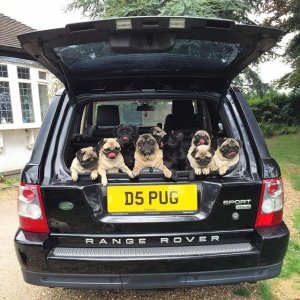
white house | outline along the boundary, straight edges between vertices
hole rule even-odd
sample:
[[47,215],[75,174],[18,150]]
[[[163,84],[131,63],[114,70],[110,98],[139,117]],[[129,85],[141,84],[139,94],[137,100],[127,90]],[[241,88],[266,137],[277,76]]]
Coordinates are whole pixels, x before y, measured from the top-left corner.
[[44,67],[34,60],[22,50],[20,43],[17,39],[17,35],[35,30],[2,14],[0,14],[0,114],[0,174],[9,174],[18,173],[24,166],[31,156],[32,148],[37,134],[49,104],[48,99],[48,72]]

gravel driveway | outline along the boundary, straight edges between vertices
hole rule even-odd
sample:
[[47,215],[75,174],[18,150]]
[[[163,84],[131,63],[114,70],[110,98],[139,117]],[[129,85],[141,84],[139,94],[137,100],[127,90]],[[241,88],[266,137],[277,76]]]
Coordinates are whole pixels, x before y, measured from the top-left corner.
[[[16,204],[17,192],[14,188],[9,190],[0,190],[0,241],[1,245],[0,258],[0,299],[11,299],[15,300],[20,299],[89,299],[145,299],[174,299],[178,300],[185,299],[203,299],[207,300],[212,299],[257,299],[257,284],[242,284],[230,286],[208,287],[153,291],[122,291],[100,290],[93,290],[52,288],[40,287],[27,284],[23,282],[22,276],[13,245],[13,238],[18,225],[18,219],[16,209]],[[245,287],[251,293],[251,297],[244,297],[236,295],[232,292]]]

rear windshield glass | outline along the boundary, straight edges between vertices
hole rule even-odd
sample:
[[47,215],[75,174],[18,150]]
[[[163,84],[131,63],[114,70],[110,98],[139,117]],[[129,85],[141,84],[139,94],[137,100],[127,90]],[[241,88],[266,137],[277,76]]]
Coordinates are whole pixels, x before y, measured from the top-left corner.
[[[130,102],[124,103],[124,101],[110,101],[109,105],[114,105],[118,107],[119,117],[121,124],[128,124],[139,127],[146,126],[154,126],[159,123],[163,124],[165,119],[168,114],[171,114],[172,106],[172,102],[170,101],[155,100],[144,103],[134,102]],[[97,113],[101,107],[105,106],[105,103],[99,102],[94,103],[93,120],[93,124],[97,124]],[[137,111],[138,108],[141,111]]]
[[139,70],[144,71],[148,69],[155,70],[163,72],[172,70],[177,71],[188,67],[188,69],[201,67],[204,71],[208,71],[212,72],[224,69],[231,64],[242,50],[241,44],[201,40],[177,39],[173,47],[169,51],[162,53],[134,53],[126,54],[118,52],[114,52],[110,45],[107,41],[54,48],[55,53],[59,56],[62,62],[72,71],[91,71],[100,67],[102,72],[105,71],[105,67],[109,68],[110,72],[114,70],[123,71],[135,71]]

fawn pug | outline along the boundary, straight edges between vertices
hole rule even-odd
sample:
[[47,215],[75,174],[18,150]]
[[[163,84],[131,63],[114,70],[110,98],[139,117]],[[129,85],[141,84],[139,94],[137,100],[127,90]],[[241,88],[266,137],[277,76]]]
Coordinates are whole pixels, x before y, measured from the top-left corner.
[[164,165],[163,160],[163,153],[158,144],[155,138],[150,134],[142,134],[137,141],[135,155],[135,164],[133,170],[133,175],[138,176],[141,170],[147,167],[151,167],[160,169],[164,174],[166,178],[172,178],[172,172]]
[[103,186],[107,186],[108,183],[106,173],[116,173],[120,171],[127,173],[130,178],[134,178],[132,172],[125,164],[121,151],[121,147],[116,138],[105,138],[99,142],[99,156],[98,167],[97,169],[98,173],[101,177],[101,182]]
[[74,158],[70,167],[71,175],[72,179],[74,182],[78,181],[79,174],[90,174],[91,178],[91,179],[95,180],[98,176],[97,170],[98,164],[98,152],[96,148],[94,147],[87,147],[81,149],[75,153],[76,158]]
[[239,153],[242,146],[242,142],[239,140],[232,138],[220,138],[222,139],[218,139],[218,147],[215,153],[214,158],[215,164],[217,168],[220,175],[224,175],[228,170],[229,168],[234,166],[238,163],[240,158],[240,154]]

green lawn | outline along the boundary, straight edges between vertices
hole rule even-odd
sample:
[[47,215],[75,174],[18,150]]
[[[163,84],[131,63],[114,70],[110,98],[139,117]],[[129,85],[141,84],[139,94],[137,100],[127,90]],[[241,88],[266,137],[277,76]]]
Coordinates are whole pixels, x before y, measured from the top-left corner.
[[[266,140],[269,150],[273,158],[279,163],[283,177],[287,178],[292,182],[294,189],[300,191],[300,133],[293,134],[277,136],[267,139]],[[289,244],[288,250],[284,262],[283,268],[280,277],[284,279],[291,278],[297,278],[300,274],[300,245],[299,241],[300,227],[300,208],[296,208],[296,204],[293,218],[293,224],[296,230],[296,234],[292,235]],[[268,295],[268,290],[264,285],[263,288],[260,292],[262,299],[273,299],[272,294]],[[268,285],[273,280],[265,282]]]
[[267,139],[266,140],[269,150],[272,156],[279,164],[282,172],[282,176],[287,178],[293,182],[293,186],[296,190],[300,190],[300,133],[296,133],[298,134],[293,134],[277,136]]

